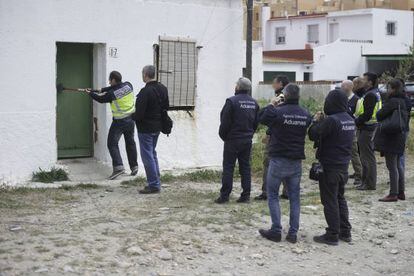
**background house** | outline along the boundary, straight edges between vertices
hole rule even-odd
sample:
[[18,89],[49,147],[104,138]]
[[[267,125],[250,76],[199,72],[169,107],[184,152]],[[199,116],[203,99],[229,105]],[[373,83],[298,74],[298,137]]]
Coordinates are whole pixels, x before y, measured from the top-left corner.
[[3,69],[0,75],[2,102],[0,109],[0,183],[15,183],[29,178],[33,171],[52,166],[61,158],[91,157],[107,164],[110,160],[106,147],[106,139],[111,120],[110,106],[93,102],[86,94],[56,93],[56,84],[60,83],[69,87],[107,87],[107,78],[110,70],[119,70],[125,79],[133,84],[136,94],[143,85],[141,78],[141,68],[147,64],[157,64],[160,68],[158,78],[169,87],[171,101],[174,110],[171,115],[175,123],[172,135],[168,138],[162,135],[159,145],[160,166],[164,169],[216,166],[221,163],[222,143],[218,137],[219,113],[226,97],[233,94],[235,82],[242,73],[244,58],[242,35],[242,25],[243,11],[239,0],[214,1],[204,0],[148,0],[144,1],[122,0],[116,1],[102,0],[38,1],[30,0],[14,1],[0,0],[0,63]]
[[[321,13],[333,11],[340,11],[357,9],[378,8],[405,10],[414,10],[414,0],[254,0],[253,27],[253,40],[262,40],[262,11],[261,6],[266,5],[270,7],[271,17],[277,17],[293,15]],[[243,0],[244,7],[246,0]]]
[[271,81],[277,74],[287,74],[292,80],[299,81],[340,80],[357,76],[366,71],[371,71],[380,74],[397,66],[399,61],[407,54],[413,42],[413,13],[409,11],[382,9],[365,9],[344,11],[271,18],[270,7],[264,5],[262,13],[264,15],[262,24],[263,50],[263,77],[265,82]]

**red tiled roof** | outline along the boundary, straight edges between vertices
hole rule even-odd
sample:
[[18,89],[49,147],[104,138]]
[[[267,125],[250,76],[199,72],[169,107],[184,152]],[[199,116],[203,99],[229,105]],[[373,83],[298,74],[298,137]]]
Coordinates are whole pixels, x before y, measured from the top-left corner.
[[283,62],[304,63],[313,63],[313,49],[302,49],[298,50],[285,50],[267,51],[263,51],[263,60],[269,62]]
[[297,15],[290,16],[286,17],[285,16],[277,17],[273,17],[268,20],[270,21],[286,20],[289,19],[289,20],[296,19],[302,19],[315,18],[324,17],[329,13],[315,13],[315,14]]

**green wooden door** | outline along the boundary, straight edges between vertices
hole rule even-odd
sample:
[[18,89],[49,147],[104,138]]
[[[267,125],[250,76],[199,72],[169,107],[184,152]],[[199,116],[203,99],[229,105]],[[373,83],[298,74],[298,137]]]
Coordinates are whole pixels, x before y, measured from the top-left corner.
[[[58,158],[65,158],[88,157],[93,156],[92,129],[92,102],[90,98],[86,93],[70,92],[57,92],[57,132]],[[92,44],[78,43],[57,43],[57,84],[61,84],[65,87],[74,88],[85,88],[92,87]]]

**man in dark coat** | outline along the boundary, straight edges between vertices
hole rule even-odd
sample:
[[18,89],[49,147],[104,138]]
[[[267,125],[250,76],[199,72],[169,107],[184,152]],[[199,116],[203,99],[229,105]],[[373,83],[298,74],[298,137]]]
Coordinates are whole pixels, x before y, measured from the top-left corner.
[[[269,153],[269,144],[271,133],[271,128],[268,128],[266,132],[266,137],[261,141],[265,144],[264,149],[263,171],[262,184],[262,193],[254,198],[256,200],[267,200],[267,176],[269,165],[270,160]],[[272,86],[274,90],[275,99],[280,99],[276,100],[280,104],[284,103],[283,94],[283,89],[289,84],[289,80],[287,76],[283,75],[278,75],[273,81]],[[283,188],[281,198],[288,199],[287,187],[283,181]]]
[[163,110],[168,110],[169,106],[168,90],[164,85],[156,81],[156,71],[155,67],[151,65],[148,65],[143,68],[142,74],[143,80],[146,84],[144,88],[142,88],[136,98],[136,111],[134,115],[138,132],[138,136],[140,147],[141,158],[145,169],[147,180],[147,186],[139,193],[146,194],[159,193],[161,188],[160,177],[160,172],[156,148],[160,132],[162,129],[162,119],[161,115]]
[[246,78],[240,78],[236,84],[235,95],[227,99],[225,104],[221,112],[220,118],[221,122],[219,130],[219,136],[224,141],[223,164],[222,186],[219,197],[214,202],[221,204],[228,202],[233,186],[233,177],[236,160],[238,160],[239,170],[241,177],[242,193],[240,197],[237,201],[239,203],[246,203],[250,201],[251,183],[251,168],[250,164],[252,144],[252,139],[258,125],[258,118],[259,104],[248,94],[251,90],[251,81]]
[[285,100],[283,104],[277,104],[274,102],[260,111],[259,119],[261,123],[271,128],[271,135],[269,145],[269,150],[270,162],[267,177],[267,191],[269,208],[272,221],[272,225],[269,230],[261,229],[258,231],[264,238],[276,242],[280,242],[282,233],[281,214],[279,200],[279,189],[282,181],[286,182],[290,206],[289,232],[286,238],[287,242],[297,243],[297,233],[299,229],[300,207],[300,184],[302,173],[302,161],[305,157],[304,149],[306,133],[311,121],[311,116],[306,110],[299,106],[300,88],[296,85],[290,84],[284,88]]
[[348,167],[351,159],[352,147],[352,143],[355,133],[355,126],[354,119],[348,114],[348,99],[342,91],[338,90],[333,90],[328,95],[325,101],[324,112],[326,116],[323,120],[320,114],[315,115],[314,122],[309,131],[309,138],[318,144],[318,151],[317,156],[323,168],[323,173],[319,180],[320,195],[322,204],[324,208],[324,213],[328,226],[324,235],[314,237],[315,242],[331,245],[337,245],[339,239],[349,242],[351,241],[351,225],[349,221],[349,216],[347,202],[344,196],[345,188],[348,178]]

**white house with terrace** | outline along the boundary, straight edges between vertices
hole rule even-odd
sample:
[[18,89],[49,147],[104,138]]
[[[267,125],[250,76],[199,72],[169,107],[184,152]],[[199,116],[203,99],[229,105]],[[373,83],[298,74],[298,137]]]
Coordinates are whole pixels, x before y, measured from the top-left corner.
[[[132,82],[135,94],[142,88],[141,69],[148,64],[155,64],[158,69],[158,79],[168,87],[174,125],[173,133],[168,137],[161,135],[158,148],[161,169],[182,169],[200,167],[220,166],[222,156],[222,143],[218,136],[219,114],[226,98],[233,94],[235,82],[241,76],[244,64],[243,21],[243,9],[239,0],[224,0],[220,1],[200,0],[71,0],[64,1],[48,0],[22,0],[16,1],[0,0],[0,76],[2,101],[0,107],[0,184],[13,184],[30,179],[32,172],[54,166],[62,159],[73,159],[88,158],[107,164],[110,160],[106,144],[108,130],[112,119],[109,105],[98,104],[83,93],[57,92],[56,85],[61,84],[66,87],[106,87],[109,72],[115,70],[122,72],[123,80]],[[126,164],[125,148],[121,139],[120,147]],[[144,168],[140,162],[141,174]]]
[[263,16],[262,20],[263,56],[263,77],[265,82],[270,82],[275,75],[284,74],[297,81],[341,80],[357,76],[366,71],[370,71],[380,74],[397,66],[398,62],[406,56],[413,43],[413,12],[387,9],[365,9],[313,14],[303,14],[294,16],[271,18],[270,13],[270,7],[264,6],[262,12]]

